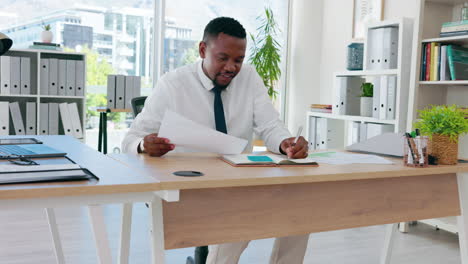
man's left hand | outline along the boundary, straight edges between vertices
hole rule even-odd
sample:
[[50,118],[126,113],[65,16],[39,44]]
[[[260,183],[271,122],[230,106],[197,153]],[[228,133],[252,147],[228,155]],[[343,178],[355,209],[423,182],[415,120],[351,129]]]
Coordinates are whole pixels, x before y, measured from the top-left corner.
[[280,146],[280,150],[288,156],[288,158],[298,159],[301,158],[306,158],[308,154],[308,142],[301,135],[296,143],[294,143],[295,137],[288,138],[282,141],[281,145]]

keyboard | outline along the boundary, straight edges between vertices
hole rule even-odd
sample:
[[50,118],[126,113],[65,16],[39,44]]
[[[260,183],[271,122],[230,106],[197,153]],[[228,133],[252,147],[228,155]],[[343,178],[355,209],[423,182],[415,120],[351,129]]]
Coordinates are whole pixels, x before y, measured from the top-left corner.
[[15,145],[0,145],[0,156],[6,156],[14,154],[15,155],[32,155],[37,154],[33,152],[17,146]]

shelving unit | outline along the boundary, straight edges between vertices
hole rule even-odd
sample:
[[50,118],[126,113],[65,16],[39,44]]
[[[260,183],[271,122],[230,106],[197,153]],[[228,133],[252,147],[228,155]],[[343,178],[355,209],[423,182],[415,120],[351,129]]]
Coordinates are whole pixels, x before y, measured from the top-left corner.
[[[86,56],[82,53],[66,52],[47,50],[19,49],[12,49],[2,56],[7,56],[26,57],[30,58],[30,84],[31,94],[0,94],[0,101],[15,102],[19,102],[23,118],[23,122],[25,122],[26,108],[26,102],[36,102],[36,134],[38,133],[40,124],[40,115],[41,117],[40,103],[76,103],[78,107],[78,111],[80,118],[81,126],[83,130],[83,136],[80,140],[85,140],[85,135],[84,131],[86,108],[86,96],[72,96],[50,95],[41,94],[42,89],[48,89],[48,87],[41,87],[40,61],[44,58],[49,58],[65,60],[83,61],[84,67],[84,73],[86,73]],[[59,126],[59,134],[65,134],[61,126]],[[84,95],[86,94],[86,85],[83,85]],[[86,74],[84,74],[84,78],[86,78]],[[84,84],[87,82],[84,79]],[[10,121],[10,128],[12,125]]]
[[[468,106],[468,80],[446,81],[420,81],[421,60],[422,48],[423,43],[435,42],[447,44],[454,44],[464,46],[468,46],[468,36],[460,36],[441,38],[439,36],[442,24],[447,22],[460,20],[461,8],[465,1],[463,0],[420,0],[420,10],[415,22],[415,37],[413,43],[413,56],[411,68],[411,79],[407,126],[411,128],[418,119],[417,110],[422,109],[431,104],[454,104]],[[419,221],[454,233],[458,232],[455,217],[447,217],[449,218],[431,219]],[[464,159],[468,158],[468,136],[463,136],[459,142],[459,157]]]
[[419,81],[419,84],[422,85],[441,85],[458,86],[463,86],[468,85],[468,79],[467,81],[463,80],[456,80],[454,81]]
[[[348,131],[352,131],[353,122],[357,122],[365,124],[379,124],[390,125],[393,132],[401,132],[406,131],[409,84],[410,82],[410,73],[413,32],[413,23],[411,19],[405,18],[384,21],[368,25],[367,32],[371,29],[387,27],[398,27],[398,50],[397,67],[392,69],[368,70],[369,67],[366,65],[367,43],[364,46],[364,70],[360,71],[341,71],[334,74],[335,79],[338,77],[359,77],[364,78],[369,81],[376,77],[387,76],[396,76],[396,100],[395,119],[391,120],[387,120],[370,117],[351,115],[342,115],[309,111],[307,113],[307,137],[310,143],[310,149],[323,148],[318,144],[324,144],[322,140],[317,140],[313,139],[316,134],[313,130],[318,128],[315,120],[322,118],[327,118],[327,126],[333,126],[333,137],[337,137],[334,141],[327,138],[326,148],[343,148],[351,144],[352,136],[348,136]],[[335,94],[337,89],[334,89]]]
[[393,75],[397,75],[398,73],[398,69],[388,69],[386,70],[375,70],[355,71],[351,71],[337,72],[336,71],[335,76],[345,76],[343,77],[350,76],[374,76]]
[[313,112],[309,111],[308,113],[307,111],[307,116],[320,117],[332,119],[348,121],[361,122],[369,123],[384,124],[396,125],[396,120],[385,120],[369,117],[358,116],[346,115],[340,115],[327,113]]

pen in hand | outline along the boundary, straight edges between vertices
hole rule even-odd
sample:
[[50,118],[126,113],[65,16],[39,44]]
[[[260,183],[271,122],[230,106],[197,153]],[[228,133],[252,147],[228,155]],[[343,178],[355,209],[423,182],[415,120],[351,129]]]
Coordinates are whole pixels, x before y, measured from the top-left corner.
[[301,125],[298,129],[298,131],[293,143],[292,146],[295,146],[301,134],[303,128]]

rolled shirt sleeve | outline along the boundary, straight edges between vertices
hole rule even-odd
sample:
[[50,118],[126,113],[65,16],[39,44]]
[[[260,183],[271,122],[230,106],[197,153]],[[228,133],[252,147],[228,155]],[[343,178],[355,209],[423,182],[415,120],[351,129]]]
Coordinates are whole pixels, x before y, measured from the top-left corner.
[[138,146],[145,136],[154,133],[158,133],[165,110],[169,108],[171,100],[171,97],[169,93],[169,88],[163,77],[158,82],[155,88],[145,102],[145,105],[141,113],[137,115],[132,124],[122,143],[123,152],[136,154],[138,151]]

